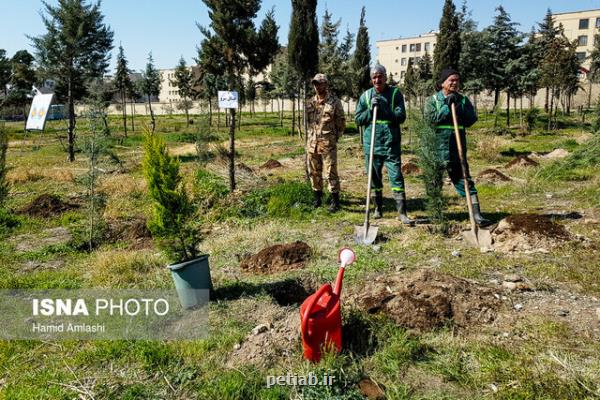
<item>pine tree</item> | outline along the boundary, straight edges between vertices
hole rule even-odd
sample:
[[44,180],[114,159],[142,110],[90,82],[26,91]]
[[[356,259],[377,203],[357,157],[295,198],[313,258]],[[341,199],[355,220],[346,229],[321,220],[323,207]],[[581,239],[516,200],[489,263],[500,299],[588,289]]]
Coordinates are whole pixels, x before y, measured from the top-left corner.
[[23,115],[28,115],[25,109],[30,100],[30,95],[32,91],[32,87],[36,80],[36,74],[33,65],[34,57],[26,50],[18,50],[13,56],[10,61],[11,68],[10,85],[10,89],[6,102],[11,105],[23,109]]
[[68,152],[70,161],[74,161],[75,125],[75,118],[74,103],[86,95],[86,86],[92,79],[102,77],[108,68],[112,44],[113,34],[109,27],[103,23],[103,16],[100,11],[100,2],[92,5],[83,0],[59,0],[57,7],[44,3],[46,15],[41,17],[48,32],[42,36],[30,38],[36,50],[36,57],[38,65],[43,69],[43,75],[55,79],[59,96],[66,98],[69,118],[68,131]]
[[459,18],[454,4],[452,0],[445,0],[442,16],[439,25],[439,32],[437,35],[437,43],[433,53],[434,75],[437,77],[443,69],[450,67],[458,70],[461,50],[461,43],[459,22]]
[[7,86],[10,80],[11,70],[11,66],[10,61],[6,55],[6,50],[0,48],[0,92],[6,97],[8,92],[7,91]]
[[352,86],[354,82],[353,73],[351,64],[352,60],[352,50],[354,43],[354,36],[347,27],[345,35],[339,47],[339,51],[342,62],[341,74],[344,78],[341,82],[343,86],[339,91],[348,101],[353,95],[353,90]]
[[369,40],[368,29],[366,26],[365,13],[365,7],[363,6],[361,10],[360,22],[356,38],[356,42],[355,51],[352,60],[352,69],[354,76],[353,81],[355,83],[352,90],[354,99],[358,99],[361,94],[371,86],[370,75],[370,64],[371,60]]
[[463,4],[459,17],[461,37],[461,53],[460,57],[461,77],[461,86],[463,91],[467,93],[472,93],[474,97],[474,106],[477,107],[477,97],[478,93],[484,90],[483,77],[488,64],[485,59],[485,50],[488,42],[486,33],[477,31],[477,23],[471,18],[471,12],[466,8],[466,0]]
[[178,88],[178,93],[181,98],[181,105],[185,111],[186,119],[186,127],[189,127],[189,116],[190,100],[193,96],[193,89],[192,82],[193,78],[192,71],[186,65],[185,58],[184,60],[183,55],[180,59],[178,64],[175,69],[174,78],[170,83]]
[[418,90],[417,85],[418,87],[418,77],[414,67],[413,66],[413,59],[411,56],[408,61],[407,69],[406,73],[404,77],[403,86],[402,85],[404,94],[407,98],[408,102],[414,101],[416,98]]
[[416,73],[417,79],[417,83],[416,90],[417,94],[421,100],[421,105],[425,98],[433,93],[434,89],[435,89],[432,71],[432,62],[431,58],[427,52],[422,56],[417,63],[417,69]]
[[118,90],[121,101],[124,136],[127,139],[127,122],[126,101],[127,93],[131,90],[132,84],[130,77],[130,71],[128,68],[128,62],[125,57],[122,45],[120,45],[116,61],[116,70],[114,84],[116,89]]
[[[548,51],[550,51],[559,33],[559,28],[555,26],[551,10],[548,8],[544,20],[540,23],[538,23],[538,31],[539,37],[537,40],[539,47],[539,62],[541,66]],[[550,87],[553,82],[546,79],[548,75],[542,73],[540,79],[540,83],[546,90],[544,108],[547,113],[549,110],[549,97]]]
[[148,61],[145,69],[142,73],[142,78],[140,82],[140,87],[141,91],[147,98],[151,119],[151,129],[154,133],[156,126],[156,120],[151,105],[153,97],[157,97],[160,93],[161,83],[162,79],[160,73],[154,64],[153,56],[151,51],[148,56]]
[[589,83],[588,94],[588,101],[587,108],[589,109],[591,105],[591,99],[592,83],[600,83],[600,29],[594,36],[594,47],[590,55],[590,67],[588,72],[587,77]]
[[343,68],[344,62],[342,54],[338,43],[339,29],[342,20],[333,21],[332,16],[326,8],[321,25],[321,39],[319,47],[319,72],[326,74],[329,82],[329,89],[339,97],[343,94],[345,85],[348,79],[344,74]]
[[[269,23],[263,23],[258,33],[253,22],[260,8],[260,0],[203,0],[209,10],[209,16],[211,20],[210,29],[199,26],[201,32],[204,36],[201,46],[199,63],[203,73],[208,73],[218,76],[225,75],[229,91],[240,87],[240,76],[249,69],[256,71],[262,71],[272,62],[279,48],[277,33],[278,29],[276,25]],[[235,189],[235,119],[236,109],[230,109],[231,121],[229,136],[229,181],[231,192]],[[242,90],[237,91],[242,95]]]

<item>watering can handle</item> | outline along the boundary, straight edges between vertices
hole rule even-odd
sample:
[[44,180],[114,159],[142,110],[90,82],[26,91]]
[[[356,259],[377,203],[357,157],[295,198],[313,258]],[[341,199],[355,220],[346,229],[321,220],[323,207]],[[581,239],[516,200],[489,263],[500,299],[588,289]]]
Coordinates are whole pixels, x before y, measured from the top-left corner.
[[302,317],[302,334],[308,336],[308,318],[311,310],[314,306],[318,299],[326,292],[331,293],[332,289],[330,284],[324,284],[315,294],[309,303],[308,303],[306,308]]

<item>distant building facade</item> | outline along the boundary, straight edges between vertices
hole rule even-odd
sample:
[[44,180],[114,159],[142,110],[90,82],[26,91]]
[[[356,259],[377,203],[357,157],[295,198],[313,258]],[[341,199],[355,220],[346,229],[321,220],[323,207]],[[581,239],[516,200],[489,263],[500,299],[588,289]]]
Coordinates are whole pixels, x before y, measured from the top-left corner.
[[427,52],[433,59],[433,51],[437,41],[435,30],[413,37],[376,41],[377,53],[377,59],[379,63],[386,67],[388,74],[392,74],[394,79],[398,82],[402,83],[406,73],[409,59],[412,59],[413,67]]
[[587,70],[590,65],[589,57],[594,47],[595,34],[599,33],[600,23],[600,9],[590,10],[560,13],[552,14],[556,27],[559,23],[563,25],[565,36],[571,41],[577,40],[577,55],[581,62],[581,66]]

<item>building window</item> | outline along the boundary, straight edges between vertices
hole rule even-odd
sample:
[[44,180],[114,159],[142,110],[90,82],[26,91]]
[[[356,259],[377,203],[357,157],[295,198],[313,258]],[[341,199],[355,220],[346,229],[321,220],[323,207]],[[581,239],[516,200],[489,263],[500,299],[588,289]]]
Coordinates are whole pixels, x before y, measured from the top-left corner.
[[398,63],[398,59],[395,59],[395,63]]
[[413,65],[415,64],[414,59],[414,57],[409,57],[409,63],[413,64]]
[[410,44],[410,52],[415,52],[416,50],[416,44]]
[[589,27],[589,19],[580,19],[579,22],[579,29],[588,29]]
[[428,42],[427,41],[424,45],[424,50],[427,52],[431,51],[430,50],[430,43]]
[[581,62],[583,62],[585,60],[586,56],[586,52],[578,52],[576,53],[577,59]]
[[596,28],[600,28],[600,18],[596,18],[596,22],[595,24]]
[[406,65],[407,58],[406,60],[406,58],[402,58],[401,60],[401,64],[402,66]]
[[588,38],[587,35],[580,35],[582,36],[578,36],[578,46],[586,46],[588,42]]
[[401,50],[403,53],[406,52],[407,48],[407,45],[405,44],[402,45],[402,50]]
[[396,45],[395,50],[399,50],[399,47],[397,46]]
[[401,71],[401,76],[400,74],[401,79],[404,79],[406,72],[405,71]]
[[417,43],[416,46],[416,52],[420,52],[421,50],[421,43]]

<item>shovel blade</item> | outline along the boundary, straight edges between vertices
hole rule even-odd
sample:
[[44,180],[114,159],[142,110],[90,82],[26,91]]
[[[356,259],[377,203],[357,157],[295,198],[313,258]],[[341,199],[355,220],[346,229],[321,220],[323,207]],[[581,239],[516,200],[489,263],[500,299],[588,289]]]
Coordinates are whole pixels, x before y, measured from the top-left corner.
[[477,247],[484,251],[493,250],[491,233],[487,230],[483,229],[478,229],[477,232],[471,230],[462,232],[462,236],[466,242],[474,247]]
[[356,243],[361,244],[368,245],[373,244],[375,240],[378,232],[378,226],[370,225],[367,229],[362,225],[360,226],[355,226],[355,239]]

